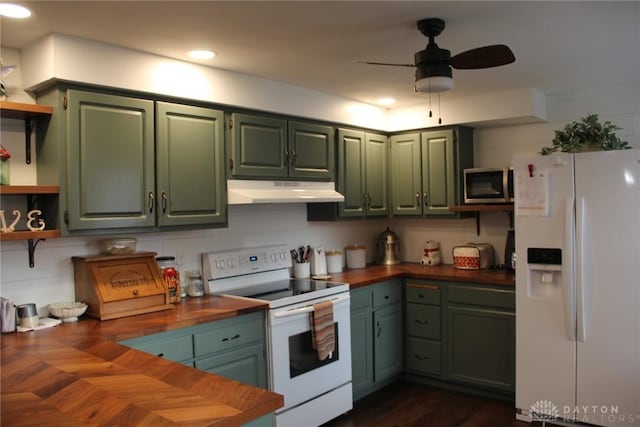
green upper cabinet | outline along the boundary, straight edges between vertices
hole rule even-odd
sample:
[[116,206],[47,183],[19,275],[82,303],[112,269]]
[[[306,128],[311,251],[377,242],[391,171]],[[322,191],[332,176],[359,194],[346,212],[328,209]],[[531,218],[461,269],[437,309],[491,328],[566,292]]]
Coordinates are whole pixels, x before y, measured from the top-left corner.
[[348,129],[338,129],[338,191],[344,195],[345,201],[339,204],[339,217],[385,216],[389,214],[388,203],[388,141],[385,135],[370,133]]
[[154,103],[149,100],[72,90],[67,92],[68,106],[68,138],[66,188],[68,200],[68,230],[80,230],[136,227],[151,227],[155,225],[154,201],[155,182]]
[[395,135],[391,136],[391,194],[393,215],[437,216],[442,215],[456,215],[449,210],[449,206],[460,204],[462,200],[462,177],[464,168],[473,167],[473,145],[472,129],[463,127]]
[[332,127],[311,123],[287,120],[271,117],[234,113],[230,121],[231,135],[229,155],[231,160],[230,173],[235,178],[284,178],[330,180],[334,178],[334,139]]
[[224,119],[222,111],[163,102],[157,102],[157,151],[156,156],[157,172],[158,222],[160,226],[217,224],[226,222],[226,207],[224,163]]
[[162,102],[144,98],[70,88],[61,85],[39,94],[38,101],[61,106],[55,110],[52,120],[52,132],[47,132],[45,144],[40,144],[38,155],[38,172],[43,182],[60,183],[60,203],[56,208],[65,222],[60,227],[64,234],[107,234],[116,232],[153,230],[159,227],[176,226],[192,228],[226,224],[226,188],[224,164],[224,138],[223,113],[212,109]]

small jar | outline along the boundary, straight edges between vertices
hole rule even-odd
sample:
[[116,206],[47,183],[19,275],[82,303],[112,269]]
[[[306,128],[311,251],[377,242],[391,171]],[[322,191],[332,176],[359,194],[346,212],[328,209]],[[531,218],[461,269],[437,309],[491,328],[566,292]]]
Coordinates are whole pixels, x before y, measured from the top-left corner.
[[165,256],[161,257],[157,257],[156,260],[159,266],[163,278],[168,291],[170,303],[179,303],[181,299],[181,295],[180,276],[175,263],[175,257],[171,256]]
[[196,270],[190,272],[189,280],[188,285],[187,292],[190,297],[199,297],[204,295],[204,284],[200,272]]

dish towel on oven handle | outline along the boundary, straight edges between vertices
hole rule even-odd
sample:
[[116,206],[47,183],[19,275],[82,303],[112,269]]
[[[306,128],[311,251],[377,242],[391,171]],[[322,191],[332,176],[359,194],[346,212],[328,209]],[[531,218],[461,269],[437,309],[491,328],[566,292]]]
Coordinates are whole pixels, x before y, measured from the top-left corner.
[[333,304],[330,300],[313,304],[313,310],[310,314],[311,332],[313,348],[317,351],[319,360],[324,360],[332,357],[332,354],[335,349],[335,344],[333,312]]

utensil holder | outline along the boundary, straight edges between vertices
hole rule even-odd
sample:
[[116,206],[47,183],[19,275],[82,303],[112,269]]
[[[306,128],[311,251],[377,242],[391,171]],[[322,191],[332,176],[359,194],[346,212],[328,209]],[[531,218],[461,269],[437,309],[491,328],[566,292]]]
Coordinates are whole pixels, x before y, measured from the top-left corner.
[[306,262],[308,263],[294,263],[293,265],[294,273],[294,277],[297,278],[309,278],[310,276],[310,263]]

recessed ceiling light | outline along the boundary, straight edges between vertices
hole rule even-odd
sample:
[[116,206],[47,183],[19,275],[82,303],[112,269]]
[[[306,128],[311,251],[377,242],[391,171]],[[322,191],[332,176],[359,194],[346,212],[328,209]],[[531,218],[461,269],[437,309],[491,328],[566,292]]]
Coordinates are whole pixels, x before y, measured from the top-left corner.
[[31,11],[25,7],[14,4],[6,3],[0,3],[0,15],[11,18],[26,18],[31,16]]
[[396,103],[396,100],[393,98],[382,98],[377,101],[379,105],[388,106],[392,105]]
[[210,59],[216,56],[215,52],[207,50],[193,50],[188,52],[188,55],[193,59],[197,59],[201,60]]

